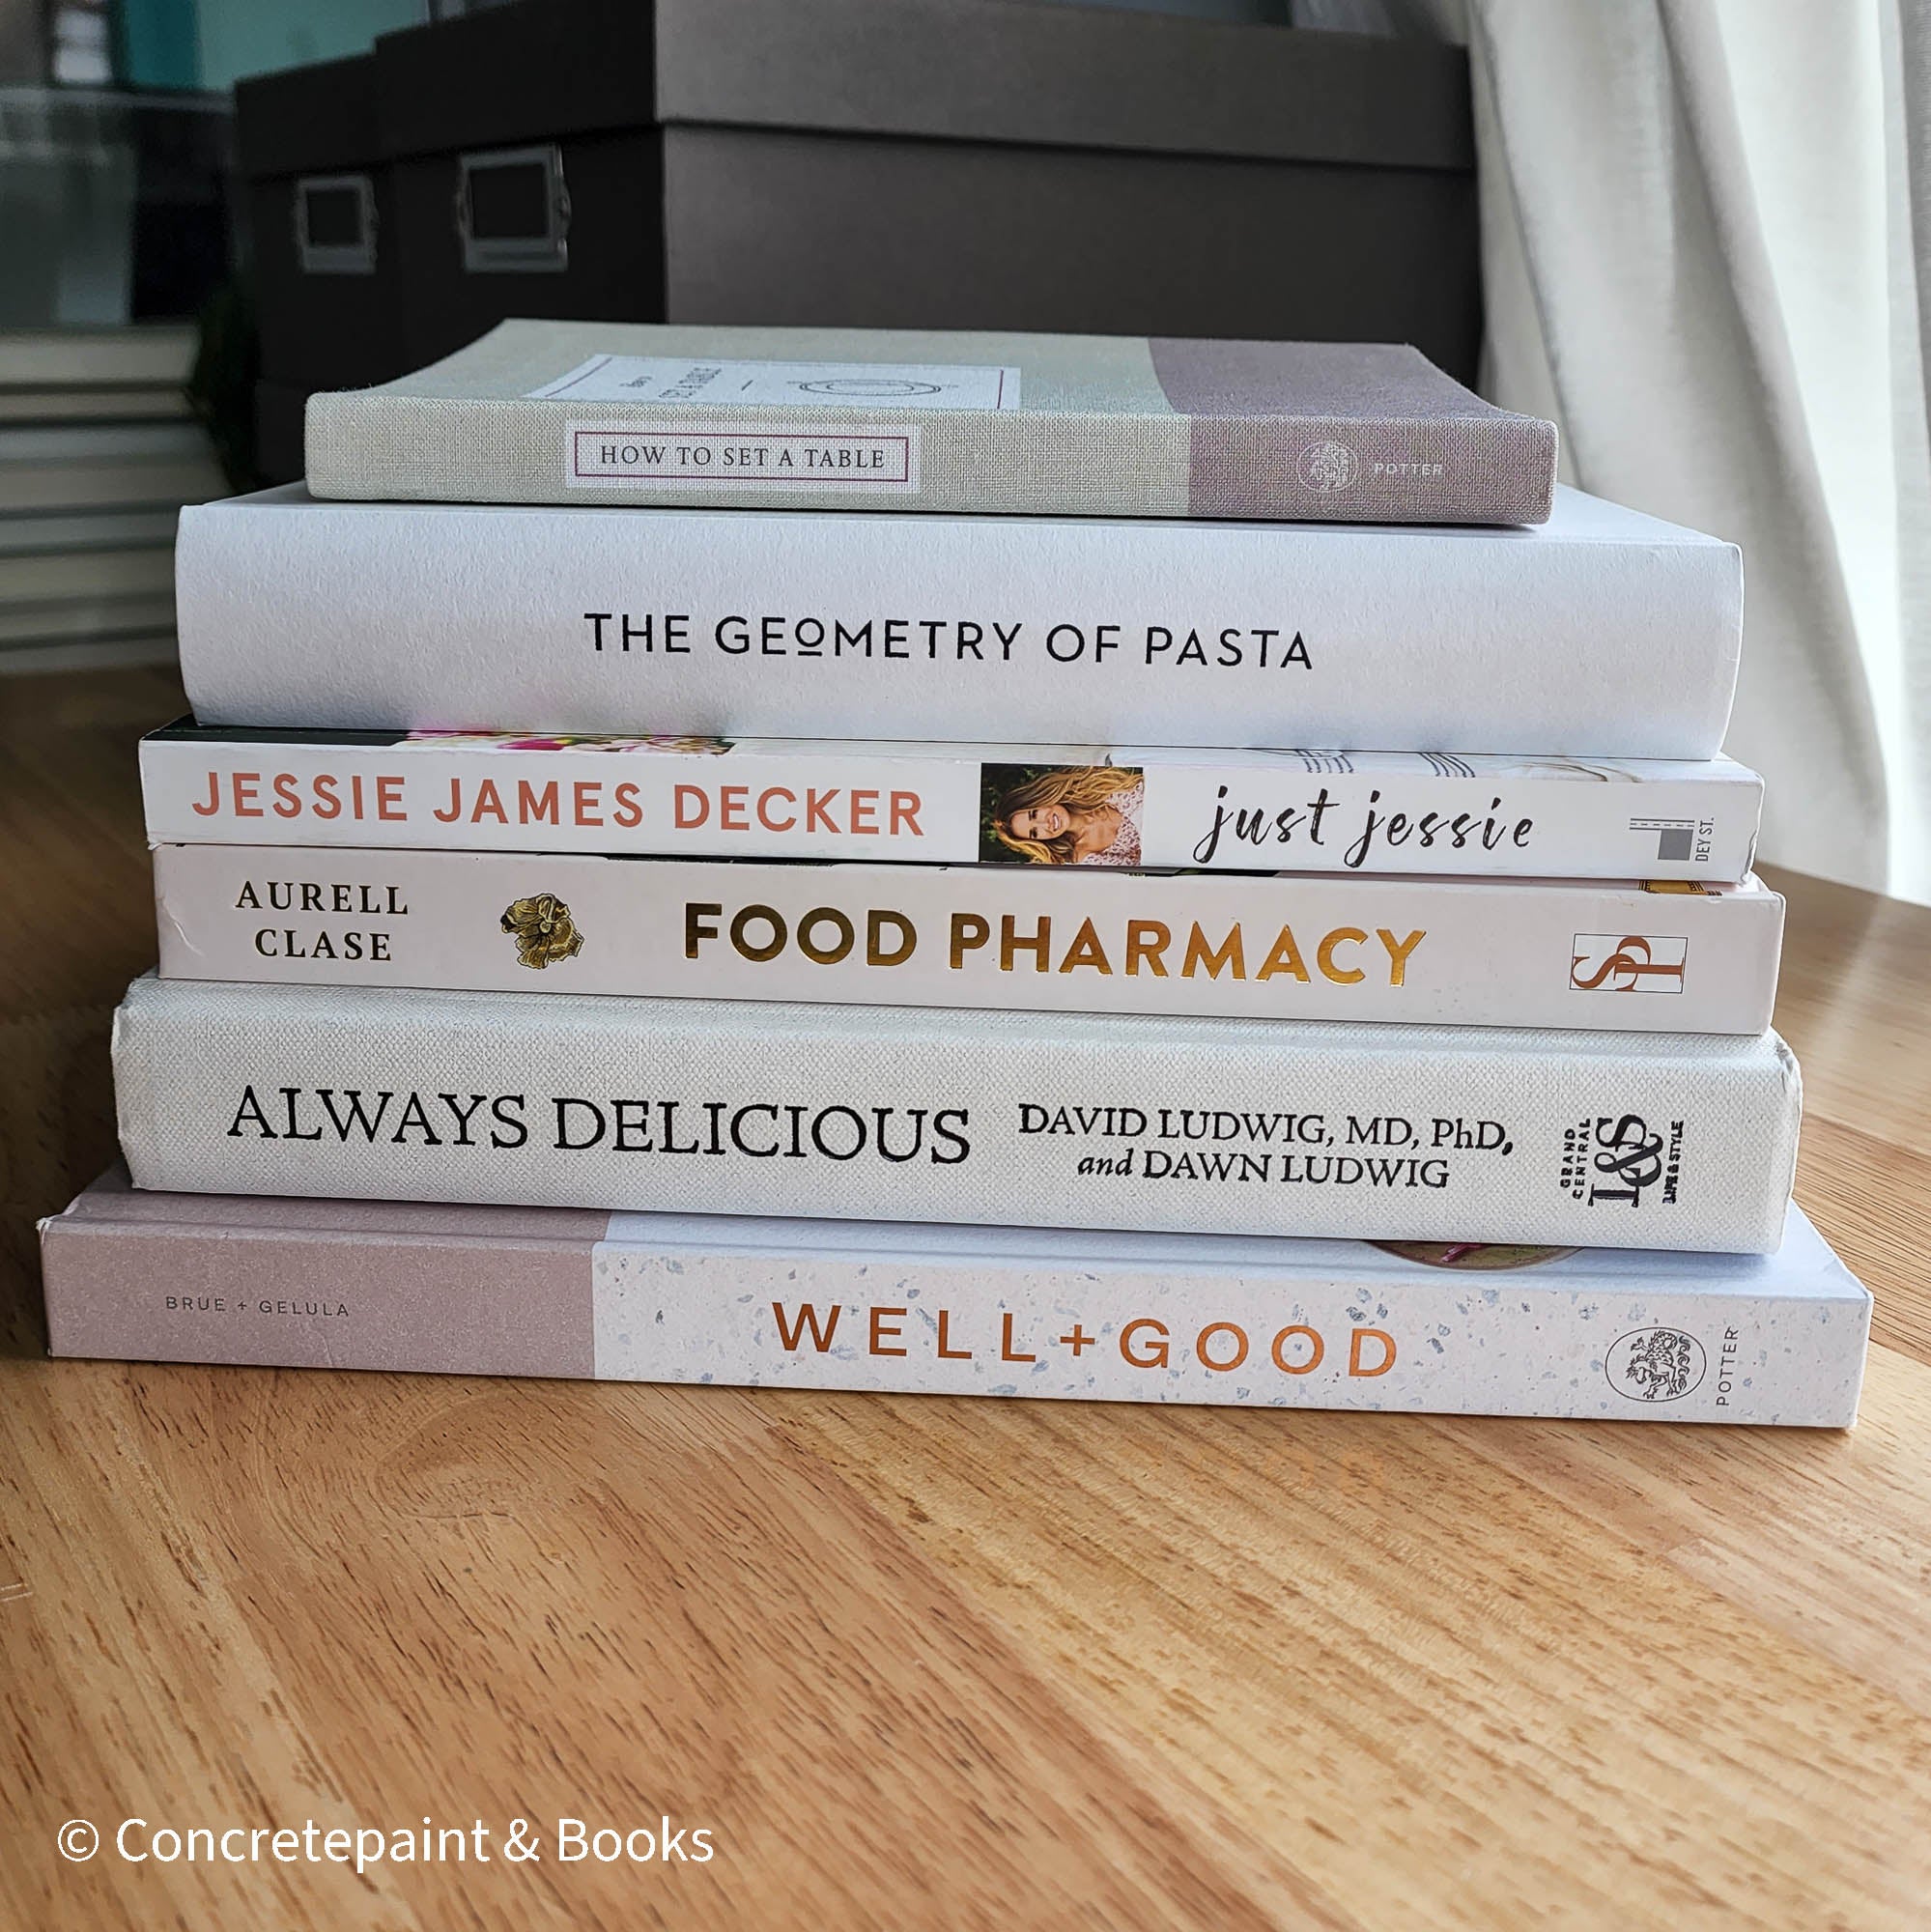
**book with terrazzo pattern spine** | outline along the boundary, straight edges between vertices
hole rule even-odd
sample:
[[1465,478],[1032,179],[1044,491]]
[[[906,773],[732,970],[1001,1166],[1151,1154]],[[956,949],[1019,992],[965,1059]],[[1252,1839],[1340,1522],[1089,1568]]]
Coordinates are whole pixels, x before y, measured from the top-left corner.
[[1856,1417],[1872,1301],[1793,1204],[1775,1256],[1694,1255],[1434,1241],[1354,1242],[380,1203],[137,1193],[112,1173],[41,1228],[51,1347],[55,1355],[339,1369],[1089,1400],[1848,1427]]

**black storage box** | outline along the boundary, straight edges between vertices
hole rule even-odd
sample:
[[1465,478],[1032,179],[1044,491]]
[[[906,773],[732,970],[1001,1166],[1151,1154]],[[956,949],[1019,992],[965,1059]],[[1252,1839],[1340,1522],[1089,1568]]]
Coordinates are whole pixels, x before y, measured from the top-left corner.
[[310,387],[257,381],[254,391],[255,416],[254,432],[256,468],[264,483],[277,484],[300,480],[304,473],[304,411]]
[[[524,0],[383,37],[374,53],[376,114],[389,176],[369,167],[377,218],[372,301],[394,274],[401,353],[333,365],[284,347],[356,332],[336,308],[293,324],[271,313],[292,288],[289,269],[263,277],[265,378],[294,384],[359,384],[448,354],[508,315],[651,321],[1008,328],[1211,336],[1411,341],[1462,380],[1473,378],[1481,325],[1467,60],[1444,44],[997,0]],[[264,81],[245,103],[241,139],[271,226],[294,247],[293,179],[316,170],[351,173],[369,141],[340,62],[337,82],[271,131]],[[320,141],[326,92],[337,97],[334,145]]]
[[398,306],[394,218],[377,107],[377,58],[369,54],[244,80],[236,85],[237,144],[247,193],[263,381],[300,392],[381,383],[414,366],[403,346]]
[[229,187],[235,149],[234,121],[227,102],[217,98],[125,96],[128,131],[135,151],[136,191],[133,222],[130,318],[137,321],[193,318],[228,276],[231,249]]
[[[391,162],[407,361],[413,368],[466,344],[507,316],[650,321],[665,319],[662,143],[654,107],[653,0],[525,0],[383,37],[377,43],[379,111]],[[718,8],[721,24],[734,10],[727,0]]]
[[1449,45],[990,0],[526,0],[522,4],[384,37],[377,45],[381,115],[394,168],[405,341],[412,366],[455,349],[508,314],[696,322],[1019,328],[1184,335],[1408,340],[1463,380],[1473,377],[1481,326],[1466,56]]

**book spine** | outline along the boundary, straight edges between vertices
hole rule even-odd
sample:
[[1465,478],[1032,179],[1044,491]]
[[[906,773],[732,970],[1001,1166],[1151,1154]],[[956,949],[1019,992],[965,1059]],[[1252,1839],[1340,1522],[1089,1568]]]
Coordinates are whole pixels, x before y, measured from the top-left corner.
[[[1445,1273],[1389,1257],[1384,1278],[1320,1273],[1292,1281],[1230,1266],[1118,1267],[1035,1256],[846,1255],[811,1247],[753,1222],[744,1250],[724,1253],[652,1233],[648,1217],[613,1216],[611,1240],[553,1240],[262,1226],[240,1232],[137,1220],[52,1218],[41,1230],[50,1353],[110,1359],[1053,1399],[1842,1427],[1855,1422],[1869,1324],[1870,1299],[1826,1291],[1709,1289],[1690,1276],[1561,1289],[1538,1281],[1539,1257],[1513,1250],[1507,1275]],[[1669,1350],[1668,1377],[1648,1372],[1661,1347]]]
[[1342,1236],[1544,1242],[1766,1253],[1776,1246],[1795,1159],[1800,1099],[1796,1065],[1779,1039],[1646,1036],[766,1006],[752,1030],[739,1004],[249,986],[140,979],[117,1014],[114,1057],[123,1146],[137,1187],[168,1190]]
[[1735,683],[1742,586],[1735,549],[1713,542],[1571,540],[1557,534],[1023,519],[879,517],[322,503],[271,498],[195,508],[183,515],[176,564],[184,680],[202,724],[307,728],[486,727],[524,730],[839,738],[861,718],[880,737],[980,743],[1320,744],[1583,756],[1705,759],[1718,753]]
[[988,828],[1034,796],[1116,789],[1141,798],[1141,865],[1235,870],[1277,866],[1307,872],[1737,881],[1748,870],[1760,814],[1761,781],[1727,760],[1687,765],[1294,753],[1215,758],[1091,747],[862,748],[777,742],[741,750],[721,741],[628,745],[626,741],[440,743],[434,735],[369,744],[317,736],[293,743],[192,732],[145,739],[139,754],[150,842],[593,853],[696,858],[1028,863]]
[[1782,929],[1782,899],[1759,888],[1651,892],[1634,885],[1141,872],[1080,867],[823,866],[410,850],[354,852],[196,844],[157,848],[155,861],[162,977],[264,983],[1072,1011],[1602,1029],[1621,1032],[1758,1034],[1770,1025]]
[[1335,418],[1294,415],[1018,415],[1000,410],[951,410],[900,420],[873,410],[746,412],[510,398],[469,405],[361,392],[322,392],[308,401],[305,423],[306,484],[318,498],[690,505],[790,510],[859,496],[894,512],[1280,519],[1345,523],[1531,525],[1548,517],[1556,465],[1554,425],[1524,416]]

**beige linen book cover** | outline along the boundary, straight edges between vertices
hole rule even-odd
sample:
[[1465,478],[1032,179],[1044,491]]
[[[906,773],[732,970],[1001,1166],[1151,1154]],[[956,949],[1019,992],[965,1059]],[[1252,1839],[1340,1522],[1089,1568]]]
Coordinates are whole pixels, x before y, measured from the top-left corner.
[[314,395],[306,414],[307,485],[321,497],[1101,515],[1436,524],[1530,524],[1549,516],[1557,457],[1554,425],[1490,406],[1407,346],[926,331],[690,327],[510,320],[455,355],[380,387]]

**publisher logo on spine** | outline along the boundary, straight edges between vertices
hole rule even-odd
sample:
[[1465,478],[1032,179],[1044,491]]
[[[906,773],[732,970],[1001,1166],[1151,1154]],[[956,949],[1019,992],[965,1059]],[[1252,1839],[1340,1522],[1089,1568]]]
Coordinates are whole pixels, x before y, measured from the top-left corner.
[[1573,1198],[1592,1208],[1607,1206],[1640,1207],[1653,1189],[1663,1204],[1672,1204],[1678,1199],[1684,1122],[1669,1122],[1666,1132],[1654,1130],[1641,1115],[1625,1114],[1585,1119],[1565,1131],[1561,1170],[1562,1186]]
[[1677,1401],[1693,1392],[1705,1378],[1708,1358],[1701,1343],[1689,1333],[1662,1325],[1631,1331],[1616,1340],[1604,1359],[1605,1377],[1618,1393],[1634,1402],[1662,1403]]
[[1575,990],[1679,994],[1683,991],[1688,951],[1688,937],[1633,934],[1578,933],[1573,939],[1570,985]]
[[1359,463],[1353,451],[1345,444],[1330,439],[1311,444],[1301,454],[1297,465],[1300,480],[1307,489],[1319,494],[1332,494],[1352,487],[1359,475]]

